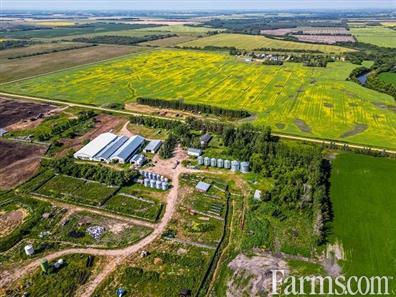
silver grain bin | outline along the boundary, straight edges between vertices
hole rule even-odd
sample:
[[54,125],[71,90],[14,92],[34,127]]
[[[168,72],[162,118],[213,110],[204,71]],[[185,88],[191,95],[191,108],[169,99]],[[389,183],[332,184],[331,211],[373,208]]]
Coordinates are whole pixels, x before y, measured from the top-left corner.
[[224,166],[224,160],[222,159],[217,159],[217,167],[219,168],[223,168]]
[[150,185],[150,180],[147,178],[145,178],[144,181],[144,185],[145,187],[149,187]]
[[162,185],[162,182],[158,180],[156,182],[156,187],[157,189],[161,189]]
[[225,160],[224,163],[224,168],[229,169],[231,168],[231,162],[229,160]]
[[150,179],[150,186],[151,188],[155,188],[156,182],[154,179]]
[[206,166],[210,166],[210,158],[208,157],[204,157],[204,165]]
[[235,160],[231,162],[231,171],[235,171],[233,172],[239,171],[240,165],[241,164],[237,161]]
[[162,190],[165,190],[163,191],[168,190],[169,185],[168,182],[162,182]]
[[215,158],[211,158],[210,165],[211,163],[211,167],[216,167],[217,165],[217,159]]
[[203,156],[199,156],[198,159],[198,165],[203,165],[204,164],[204,160]]
[[242,173],[246,173],[249,172],[249,162],[243,161],[245,162],[241,162],[240,166],[240,170]]

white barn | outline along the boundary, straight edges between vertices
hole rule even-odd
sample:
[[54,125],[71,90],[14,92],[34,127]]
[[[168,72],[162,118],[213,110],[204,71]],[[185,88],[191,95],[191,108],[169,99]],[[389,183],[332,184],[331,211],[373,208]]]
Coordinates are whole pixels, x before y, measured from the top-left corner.
[[86,160],[91,160],[98,154],[103,150],[112,142],[117,138],[117,135],[107,132],[109,133],[105,133],[101,134],[94,139],[75,153],[73,154],[74,158]]

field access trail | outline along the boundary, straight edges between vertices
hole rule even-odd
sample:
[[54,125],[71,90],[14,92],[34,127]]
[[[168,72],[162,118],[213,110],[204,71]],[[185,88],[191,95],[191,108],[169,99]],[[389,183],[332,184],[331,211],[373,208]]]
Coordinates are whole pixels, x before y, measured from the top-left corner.
[[[148,236],[133,244],[127,247],[118,249],[81,248],[70,248],[51,253],[44,257],[49,261],[71,254],[87,254],[91,255],[111,257],[108,262],[99,273],[80,290],[80,296],[90,296],[99,284],[125,260],[129,256],[137,252],[145,247],[161,236],[172,217],[176,208],[179,186],[179,176],[183,173],[191,172],[192,171],[179,165],[173,171],[167,170],[167,176],[171,176],[172,185],[167,198],[167,202],[165,212],[160,222],[154,226],[154,230]],[[32,272],[39,267],[40,259],[35,259],[23,267],[15,267],[14,269],[0,272],[0,287],[5,287],[10,285],[25,275]],[[179,146],[174,157],[166,161],[169,165],[177,161],[181,162],[187,156]],[[161,163],[159,170],[164,168]]]
[[[109,108],[78,103],[74,103],[63,101],[37,97],[0,92],[0,96],[4,96],[13,99],[30,100],[54,104],[57,105],[66,105],[72,107],[77,107],[101,111],[109,112],[122,115],[143,116],[147,116],[156,118],[160,119],[164,119],[178,121],[184,121],[180,119],[171,118],[164,116],[153,115],[149,115],[136,111],[117,110]],[[332,145],[337,147],[342,148],[347,144],[350,148],[359,149],[365,149],[369,148],[373,151],[381,152],[385,150],[387,153],[391,154],[396,155],[396,150],[390,149],[386,147],[364,145],[354,144],[347,142],[338,141],[318,138],[312,137],[298,136],[276,132],[271,133],[278,137],[291,140],[304,141],[320,144]]]

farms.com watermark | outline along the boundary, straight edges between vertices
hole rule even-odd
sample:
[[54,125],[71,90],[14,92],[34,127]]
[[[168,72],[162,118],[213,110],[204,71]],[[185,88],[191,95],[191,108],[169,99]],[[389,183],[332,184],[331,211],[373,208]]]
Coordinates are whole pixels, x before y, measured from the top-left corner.
[[272,287],[271,294],[272,296],[281,295],[293,295],[297,296],[306,295],[333,295],[338,296],[345,295],[352,296],[357,295],[362,296],[369,295],[373,296],[388,295],[393,295],[391,288],[391,282],[393,281],[393,277],[389,276],[349,276],[351,277],[340,276],[333,278],[329,276],[301,276],[303,277],[289,276],[285,277],[285,270],[271,270],[272,274]]

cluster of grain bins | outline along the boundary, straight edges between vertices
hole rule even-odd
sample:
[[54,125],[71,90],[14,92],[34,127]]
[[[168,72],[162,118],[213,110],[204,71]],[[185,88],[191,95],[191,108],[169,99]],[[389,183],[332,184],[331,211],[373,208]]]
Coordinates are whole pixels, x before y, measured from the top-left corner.
[[142,184],[146,187],[154,188],[157,189],[164,190],[164,191],[169,189],[169,182],[168,178],[156,173],[140,170],[139,173],[145,178],[142,180]]
[[110,132],[101,134],[91,141],[73,155],[77,159],[110,162],[114,162],[125,163],[129,162],[134,155],[138,152],[143,145],[145,140],[142,136],[136,135],[129,138],[125,136],[118,136]]
[[245,161],[241,162],[234,160],[233,161],[207,157],[199,156],[198,159],[198,164],[201,165],[213,167],[229,169],[232,171],[236,172],[241,171],[239,172],[245,173],[249,172],[249,162]]

